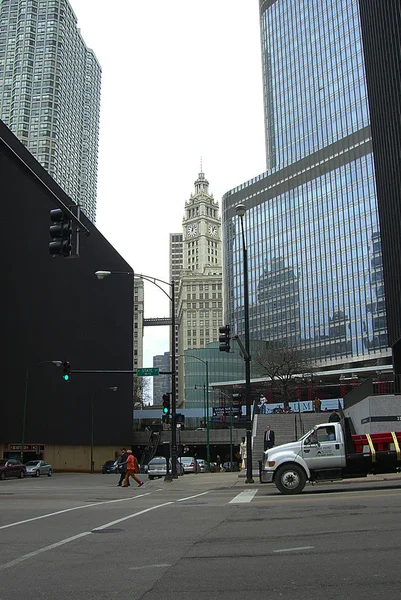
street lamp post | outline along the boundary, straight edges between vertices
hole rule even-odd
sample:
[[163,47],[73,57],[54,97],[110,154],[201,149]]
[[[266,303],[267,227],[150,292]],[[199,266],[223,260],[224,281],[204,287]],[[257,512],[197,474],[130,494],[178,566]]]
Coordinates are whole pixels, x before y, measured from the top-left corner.
[[209,368],[208,361],[201,358],[197,356],[189,354],[179,355],[182,357],[189,357],[198,360],[204,364],[205,366],[206,390],[206,440],[207,462],[210,466],[210,437],[209,414]]
[[[91,396],[91,440],[90,463],[90,472],[94,474],[94,399],[96,392],[94,391]],[[115,392],[117,391],[118,387],[116,386],[112,386],[104,388],[104,390],[109,390]]]
[[[172,388],[171,395],[171,458],[172,464],[171,475],[165,477],[165,481],[171,481],[172,478],[177,478],[177,453],[176,430],[176,363],[175,332],[176,326],[175,303],[175,287],[174,280],[167,282],[157,278],[150,276],[133,272],[107,271],[97,271],[95,274],[98,279],[101,280],[110,275],[126,275],[140,278],[153,284],[157,287],[168,297],[171,302],[171,310],[172,314],[171,327],[172,331],[171,338],[171,384]],[[170,296],[158,283],[169,286],[172,291]]]
[[[23,412],[22,433],[21,438],[20,461],[23,464],[23,458],[25,443],[26,421],[27,408],[28,398],[28,386],[29,374],[31,367],[26,367],[25,382],[24,399]],[[63,361],[52,360],[54,361],[41,361],[32,366],[37,366],[37,365],[50,363],[55,365],[59,367],[63,364]]]
[[240,218],[242,239],[243,255],[243,277],[244,299],[244,317],[245,339],[245,353],[244,357],[245,365],[245,386],[246,408],[246,432],[247,454],[247,468],[246,483],[254,483],[252,472],[252,433],[251,410],[251,393],[250,364],[251,360],[250,351],[249,326],[249,300],[248,277],[248,270],[247,249],[245,237],[243,220],[246,210],[244,204],[240,204],[235,207],[236,215]]

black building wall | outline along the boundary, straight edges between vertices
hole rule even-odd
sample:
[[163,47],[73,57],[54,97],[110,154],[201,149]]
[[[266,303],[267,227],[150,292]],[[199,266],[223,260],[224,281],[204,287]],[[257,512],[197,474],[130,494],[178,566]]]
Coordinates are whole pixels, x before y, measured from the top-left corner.
[[[58,207],[57,201],[46,188],[45,184],[68,205],[72,202],[0,120],[0,190],[2,217],[0,244],[2,261],[0,305],[2,350],[0,396],[0,443],[21,442],[26,376],[28,368],[27,411],[25,443],[61,444],[66,445],[90,444],[91,430],[91,400],[93,394],[94,408],[94,445],[113,445],[130,444],[132,440],[132,375],[98,375],[72,374],[70,384],[62,381],[62,369],[42,361],[69,360],[73,369],[132,369],[132,334],[133,300],[131,277],[114,275],[100,282],[93,273],[98,270],[132,271],[130,267],[91,223],[83,215],[81,219],[90,231],[90,236],[80,235],[80,258],[52,258],[48,251],[50,218],[49,211]],[[104,388],[118,385],[118,391],[114,393]],[[22,160],[38,175],[39,179],[25,166]]]
[[397,342],[401,344],[401,4],[400,0],[359,0],[371,122],[380,222],[389,345],[393,347],[393,357],[397,373],[401,373],[401,364],[398,359]]

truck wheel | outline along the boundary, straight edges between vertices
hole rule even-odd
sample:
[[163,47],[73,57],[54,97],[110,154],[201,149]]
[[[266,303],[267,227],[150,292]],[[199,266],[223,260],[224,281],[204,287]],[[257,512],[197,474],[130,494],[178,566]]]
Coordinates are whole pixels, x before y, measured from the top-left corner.
[[274,481],[275,485],[282,494],[296,494],[301,493],[304,488],[306,481],[306,475],[303,469],[296,465],[284,465],[278,469]]

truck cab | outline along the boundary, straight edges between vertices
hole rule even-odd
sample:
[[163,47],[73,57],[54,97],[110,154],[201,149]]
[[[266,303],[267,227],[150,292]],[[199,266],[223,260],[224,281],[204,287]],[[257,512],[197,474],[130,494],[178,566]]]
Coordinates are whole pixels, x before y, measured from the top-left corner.
[[265,451],[261,467],[260,479],[262,483],[274,482],[279,490],[285,494],[300,493],[307,480],[324,479],[342,479],[342,469],[346,466],[346,455],[344,434],[340,423],[323,423],[314,427],[297,441],[270,449]]
[[351,477],[364,477],[368,474],[377,474],[401,471],[401,432],[388,432],[356,434],[350,433],[345,437],[343,428],[340,422],[328,422],[317,425],[297,441],[270,449],[265,451],[260,473],[260,482],[265,483],[273,482],[282,494],[293,494],[300,493],[303,489],[307,480],[312,481],[331,481]]

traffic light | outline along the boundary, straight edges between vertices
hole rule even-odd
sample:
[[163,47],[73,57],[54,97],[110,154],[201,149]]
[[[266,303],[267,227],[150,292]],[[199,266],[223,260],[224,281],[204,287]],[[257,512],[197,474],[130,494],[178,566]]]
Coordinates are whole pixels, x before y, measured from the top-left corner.
[[219,328],[219,350],[222,351],[229,352],[230,350],[230,325],[226,325]]
[[71,381],[70,380],[71,374],[70,376],[71,371],[70,364],[67,360],[63,364],[63,380],[67,382]]
[[53,224],[49,228],[51,240],[49,244],[49,251],[52,256],[61,255],[65,257],[71,256],[72,250],[71,238],[72,234],[72,221],[69,215],[59,208],[50,211],[50,218]]
[[168,393],[164,394],[163,395],[163,415],[169,415],[170,411],[170,394]]

